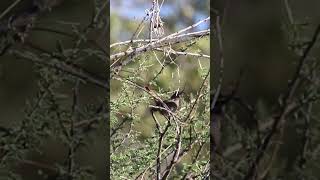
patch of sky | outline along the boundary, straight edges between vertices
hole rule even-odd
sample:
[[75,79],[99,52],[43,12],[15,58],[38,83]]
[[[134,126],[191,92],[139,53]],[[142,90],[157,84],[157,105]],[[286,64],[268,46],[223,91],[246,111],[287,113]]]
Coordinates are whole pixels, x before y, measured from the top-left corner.
[[[112,0],[110,4],[111,11],[116,13],[123,18],[130,19],[136,21],[140,23],[142,19],[146,16],[146,10],[150,8],[152,4],[151,3],[147,3],[135,0],[128,0],[120,1]],[[168,17],[176,15],[174,14],[177,10],[176,3],[170,4],[166,3],[168,4],[164,4],[161,8],[160,16],[164,19]],[[193,18],[194,22],[197,22],[208,17],[209,16],[209,12],[206,14],[202,12],[196,12]],[[196,27],[196,31],[208,29],[210,27],[210,23],[208,21],[207,23],[203,23]],[[190,25],[183,24],[178,22],[176,27],[177,29],[181,29],[185,28]]]

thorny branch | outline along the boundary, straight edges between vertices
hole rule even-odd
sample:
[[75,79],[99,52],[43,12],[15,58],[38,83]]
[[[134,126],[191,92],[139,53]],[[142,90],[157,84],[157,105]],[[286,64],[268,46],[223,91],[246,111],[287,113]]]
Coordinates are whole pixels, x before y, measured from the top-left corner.
[[[172,44],[188,41],[193,38],[196,38],[205,36],[209,35],[210,31],[211,30],[207,30],[203,31],[184,34],[180,35],[182,33],[190,29],[194,28],[203,23],[207,22],[210,18],[209,16],[208,18],[207,18],[196,23],[186,28],[159,39],[159,40],[149,43],[140,47],[132,49],[132,48],[129,49],[124,52],[117,53],[110,56],[110,61],[114,60],[115,61],[111,64],[111,68],[117,68],[115,67],[121,68],[121,67],[126,65],[133,60],[134,56],[138,55],[140,53],[148,51],[153,49],[158,48]],[[126,56],[131,57],[126,60],[122,62],[120,62],[121,58],[123,57]],[[150,42],[150,38],[149,41]]]
[[[72,106],[70,111],[66,111],[59,109],[60,104],[55,101],[55,92],[52,91],[51,86],[54,82],[47,87],[41,87],[35,103],[30,112],[25,114],[25,118],[22,122],[20,127],[8,128],[8,135],[15,135],[16,142],[14,151],[21,151],[27,152],[31,147],[34,142],[33,131],[25,135],[24,132],[41,114],[37,112],[42,109],[44,98],[45,102],[50,101],[50,112],[56,110],[62,112],[56,112],[54,117],[49,116],[46,118],[57,118],[60,129],[63,133],[64,137],[68,140],[68,147],[69,151],[67,154],[66,163],[62,173],[70,179],[81,176],[76,165],[75,156],[76,150],[80,143],[83,143],[77,132],[82,128],[86,130],[93,124],[107,118],[108,113],[101,114],[100,106],[94,110],[96,117],[90,118],[87,113],[81,122],[80,120],[79,101],[79,84],[89,83],[106,90],[110,87],[107,79],[87,70],[72,60],[83,60],[78,57],[73,59],[68,57],[63,56],[63,52],[51,52],[35,46],[23,39],[28,36],[31,31],[36,30],[45,31],[50,33],[54,33],[70,37],[74,43],[74,48],[83,52],[87,50],[87,55],[90,49],[81,49],[80,46],[86,43],[94,46],[93,52],[101,55],[107,55],[106,51],[93,40],[87,39],[87,33],[92,29],[97,29],[96,24],[103,13],[109,2],[108,0],[103,2],[102,6],[95,15],[90,24],[81,31],[79,26],[75,25],[73,30],[80,30],[73,34],[46,28],[34,28],[34,18],[41,19],[40,15],[49,11],[51,12],[51,8],[61,3],[63,0],[55,1],[42,1],[48,3],[44,6],[35,3],[25,11],[10,16],[8,20],[4,20],[0,27],[1,38],[7,38],[5,48],[1,49],[0,57],[6,53],[17,57],[20,59],[27,60],[35,64],[40,65],[42,69],[47,69],[42,67],[49,67],[48,69],[54,69],[64,73],[71,77],[66,79],[76,83],[73,93],[73,99]],[[54,172],[57,176],[61,174],[61,168],[57,168],[50,164],[49,165],[32,160],[24,160],[19,157],[17,163],[33,166],[39,169],[48,170]],[[21,1],[17,0],[0,15],[0,20]],[[10,155],[6,152],[1,155],[1,164],[5,162],[7,156],[12,155],[19,156],[19,154],[15,155],[16,152],[10,152]],[[24,48],[28,47],[32,49],[21,51],[17,48],[22,46]],[[49,132],[35,132],[41,135]],[[43,126],[49,126],[45,122]],[[68,119],[64,118],[67,113]],[[12,35],[15,37],[7,37]],[[30,12],[35,13],[30,15]],[[27,19],[20,19],[25,17]],[[46,82],[50,80],[45,79]],[[40,53],[35,52],[40,51]]]
[[[148,51],[152,49],[153,49],[174,44],[185,42],[187,42],[193,39],[204,37],[209,35],[210,34],[210,30],[204,30],[202,31],[201,31],[190,33],[174,36],[169,36],[165,39],[160,39],[156,41],[152,40],[151,44],[147,44],[139,48],[134,49],[130,49],[125,52],[121,52],[116,54],[111,55],[110,58],[111,61],[122,57],[125,56],[132,58],[140,53]],[[119,45],[128,44],[126,40],[125,42],[120,42],[116,44],[112,44],[111,46]],[[114,61],[111,66],[111,68],[116,67],[120,65],[115,65]],[[142,42],[145,40],[133,40],[133,42]],[[126,65],[124,64],[130,63],[128,62],[126,63],[122,63],[122,64]],[[146,41],[150,42],[150,40]],[[131,43],[131,42],[132,41],[128,42]]]

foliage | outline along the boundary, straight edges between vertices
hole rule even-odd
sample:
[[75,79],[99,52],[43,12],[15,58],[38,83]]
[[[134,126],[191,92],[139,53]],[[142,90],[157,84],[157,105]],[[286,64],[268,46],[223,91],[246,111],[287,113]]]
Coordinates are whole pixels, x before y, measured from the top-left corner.
[[[27,98],[25,105],[22,119],[14,119],[10,125],[6,124],[1,125],[0,138],[0,179],[17,179],[21,178],[26,179],[94,179],[104,177],[96,169],[95,164],[81,157],[81,155],[88,156],[88,148],[96,148],[92,138],[101,142],[101,128],[106,126],[104,119],[109,115],[106,111],[105,93],[108,88],[108,81],[97,67],[106,65],[106,49],[99,41],[106,39],[103,32],[107,26],[107,20],[105,11],[108,1],[100,1],[96,0],[85,4],[73,2],[71,7],[69,2],[59,1],[43,1],[41,7],[35,4],[21,5],[21,12],[15,12],[8,6],[7,13],[8,19],[3,19],[1,35],[2,48],[1,61],[8,58],[12,61],[29,62],[32,66],[31,72],[35,77],[33,81],[36,85],[32,96]],[[60,13],[65,13],[64,9],[87,6],[91,4],[92,19],[82,16],[78,22],[49,21],[47,26],[41,25],[40,21],[45,22],[47,17],[65,20],[58,14],[49,16],[60,9]],[[90,101],[92,94],[101,97]],[[90,159],[97,157],[90,153]],[[10,5],[19,6],[19,2]],[[89,23],[83,23],[84,18]],[[29,21],[31,17],[35,21]],[[18,20],[22,24],[17,24]]]
[[[319,124],[318,120],[319,84],[319,61],[317,55],[319,51],[319,44],[320,25],[311,21],[307,22],[304,16],[299,16],[297,12],[304,7],[298,7],[296,3],[285,0],[277,3],[270,2],[253,4],[242,4],[242,8],[255,8],[255,18],[252,13],[240,15],[236,20],[231,19],[243,11],[236,12],[229,9],[217,8],[215,12],[214,34],[215,44],[214,49],[221,53],[216,56],[219,63],[225,59],[234,64],[222,67],[217,65],[214,71],[219,72],[223,71],[223,78],[214,80],[215,85],[211,92],[213,100],[211,106],[212,121],[214,126],[221,122],[221,142],[216,151],[211,151],[211,175],[213,179],[319,179],[319,151]],[[281,4],[283,11],[275,13],[265,9],[276,6]],[[241,73],[234,60],[239,60],[243,64]],[[230,78],[230,70],[242,75]],[[234,31],[233,22],[237,21],[237,31],[230,32],[230,27]],[[233,48],[229,48],[230,42],[237,44]],[[250,39],[240,39],[241,35],[252,38]],[[235,86],[231,85],[233,80],[237,82]],[[269,18],[261,19],[262,15]],[[266,38],[264,32],[269,32]],[[222,2],[220,5],[228,6]],[[253,18],[245,19],[249,16]]]

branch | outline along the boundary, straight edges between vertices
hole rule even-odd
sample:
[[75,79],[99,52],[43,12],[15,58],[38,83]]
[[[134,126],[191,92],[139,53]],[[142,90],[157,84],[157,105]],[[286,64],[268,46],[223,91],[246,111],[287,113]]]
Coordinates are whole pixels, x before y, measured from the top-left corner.
[[1,13],[0,18],[1,19],[12,9],[19,3],[21,2],[21,0],[17,0],[9,6],[6,10]]
[[[138,42],[143,43],[150,43],[150,39],[137,39],[133,40],[129,40],[121,42],[114,43],[110,45],[110,48],[117,46],[124,45],[132,43],[140,43]],[[152,39],[151,43],[152,42],[154,42],[160,39]]]
[[109,84],[108,80],[98,76],[84,69],[77,65],[73,64],[68,64],[62,61],[58,61],[60,60],[55,57],[50,61],[45,61],[33,54],[29,53],[23,53],[16,51],[12,51],[12,54],[18,57],[19,58],[23,59],[39,64],[53,68],[59,70],[77,78],[96,85],[105,89],[109,89]]
[[[156,41],[152,41],[152,43],[151,43],[135,49],[130,49],[124,52],[117,53],[110,56],[110,60],[112,60],[120,58],[127,55],[133,58],[135,56],[141,53],[141,52],[145,52],[150,50],[153,49],[169,45],[170,44],[175,44],[189,41],[196,38],[200,38],[206,36],[207,36],[210,34],[210,30],[209,29],[207,30],[190,33],[185,34],[173,37],[170,37],[163,41],[159,41],[162,39]],[[132,41],[127,41],[123,42],[119,42],[118,44],[127,44],[131,42]],[[116,67],[120,65],[115,65],[115,61],[111,66],[112,67]]]
[[[209,20],[211,18],[209,17],[205,19],[200,21],[197,23],[186,28],[175,33],[169,35],[156,41],[150,43],[134,49],[130,49],[124,52],[121,52],[110,56],[110,60],[112,60],[120,58],[124,56],[130,56],[131,58],[125,62],[117,64],[115,64],[115,62],[110,66],[112,67],[116,67],[120,66],[125,65],[132,61],[133,57],[141,53],[141,52],[145,52],[152,49],[164,46],[171,44],[175,44],[177,43],[184,42],[178,35],[182,33],[203,23]],[[201,34],[198,35],[198,37],[200,36],[201,37],[207,35],[209,35],[210,31],[211,30],[207,30],[205,31],[201,31]],[[192,37],[194,37],[196,35],[194,34],[188,34]],[[180,36],[185,38],[187,38],[183,40],[189,39],[184,36]]]
[[209,68],[208,72],[205,77],[202,83],[198,92],[197,93],[197,97],[192,105],[191,109],[186,117],[184,121],[185,122],[188,120],[191,115],[191,114],[193,111],[197,103],[201,96],[201,92],[203,88],[207,78],[208,78],[210,74],[210,70]]
[[182,134],[182,129],[181,127],[177,127],[176,132],[176,138],[177,140],[174,153],[172,159],[170,163],[167,167],[162,178],[162,179],[166,180],[169,176],[172,171],[173,168],[176,163],[177,163],[181,156],[180,155]]
[[[196,53],[187,52],[183,52],[171,50],[169,52],[170,54],[179,55],[189,56],[202,57],[210,59],[210,56],[208,55]],[[166,52],[165,50],[160,48],[156,48],[157,51]]]
[[223,49],[222,36],[220,22],[220,18],[221,17],[217,16],[216,21],[217,37],[218,41],[219,53],[219,70],[220,68],[219,75],[219,79],[218,86],[211,104],[211,109],[214,109],[216,103],[218,99],[220,93],[223,80],[223,74],[224,64]]

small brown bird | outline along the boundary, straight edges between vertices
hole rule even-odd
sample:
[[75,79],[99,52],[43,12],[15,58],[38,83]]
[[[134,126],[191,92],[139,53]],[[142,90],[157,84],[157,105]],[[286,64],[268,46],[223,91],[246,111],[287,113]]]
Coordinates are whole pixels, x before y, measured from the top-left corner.
[[[161,113],[161,114],[167,118],[169,118],[171,117],[170,112],[169,113],[166,109],[168,108],[172,113],[176,112],[179,107],[180,103],[180,98],[183,93],[183,91],[178,91],[178,90],[173,93],[173,95],[168,100],[164,100],[163,103],[160,100],[156,99],[155,100],[155,106],[157,107],[152,107],[151,110],[152,112],[156,112],[157,111]],[[166,106],[168,107],[165,107]]]
[[24,42],[24,40],[27,35],[31,29],[34,25],[36,18],[39,12],[39,9],[35,6],[32,7],[24,12],[23,13],[11,16],[8,21],[8,28],[14,32],[14,38],[17,40],[21,40],[19,41]]
[[[234,98],[235,90],[231,90],[233,91],[231,93],[227,93],[227,95],[220,94],[213,108],[212,106],[210,110],[211,116],[210,130],[211,142],[211,152],[213,153],[222,151],[221,150],[221,143],[220,145],[221,139],[221,124],[225,116],[224,107]],[[213,105],[213,99],[214,99],[213,95],[212,95],[210,104]]]

